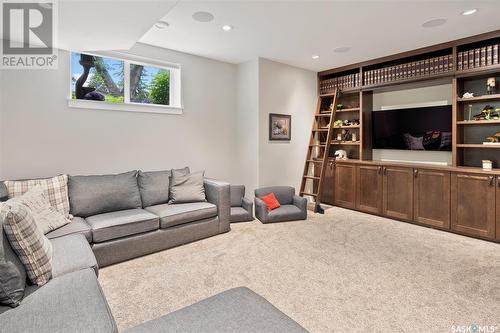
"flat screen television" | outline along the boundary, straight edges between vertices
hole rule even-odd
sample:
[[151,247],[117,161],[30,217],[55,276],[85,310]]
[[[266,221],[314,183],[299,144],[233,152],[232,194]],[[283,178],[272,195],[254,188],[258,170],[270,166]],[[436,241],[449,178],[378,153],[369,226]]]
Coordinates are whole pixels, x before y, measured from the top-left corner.
[[419,150],[442,151],[452,151],[452,105],[445,105],[439,106],[420,107],[375,111],[372,112],[373,140],[373,149],[379,149]]

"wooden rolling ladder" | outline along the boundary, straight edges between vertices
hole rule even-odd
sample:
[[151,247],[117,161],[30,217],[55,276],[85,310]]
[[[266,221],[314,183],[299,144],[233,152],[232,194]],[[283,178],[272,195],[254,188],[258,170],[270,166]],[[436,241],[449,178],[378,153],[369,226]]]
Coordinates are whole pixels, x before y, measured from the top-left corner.
[[[332,139],[339,90],[335,89],[333,93],[321,95],[318,96],[317,108],[313,118],[313,122],[309,144],[307,152],[300,192],[300,196],[311,196],[314,200],[314,212],[325,213],[321,206],[321,198],[322,194],[323,178],[325,174],[326,166],[329,155],[330,146]],[[322,111],[325,99],[332,100],[332,107],[327,111]],[[312,181],[311,192],[306,191],[307,180]],[[319,167],[319,172],[317,172],[317,167]]]

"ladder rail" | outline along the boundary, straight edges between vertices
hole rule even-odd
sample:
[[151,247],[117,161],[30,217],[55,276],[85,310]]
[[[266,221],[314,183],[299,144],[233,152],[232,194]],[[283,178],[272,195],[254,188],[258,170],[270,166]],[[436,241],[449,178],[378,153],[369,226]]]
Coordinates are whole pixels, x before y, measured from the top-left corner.
[[[318,96],[316,111],[313,117],[313,121],[311,131],[302,178],[300,192],[298,193],[302,196],[312,196],[315,201],[315,206],[314,211],[322,213],[323,211],[320,205],[321,203],[323,180],[326,170],[326,166],[329,155],[330,146],[334,129],[333,124],[335,120],[337,100],[338,100],[339,90],[335,88],[334,92],[325,96],[322,95]],[[324,144],[320,141],[317,145],[314,141],[315,133],[322,133],[318,130],[320,121],[316,118],[325,116],[321,114],[322,99],[326,97],[333,97],[333,107],[330,114],[330,121],[328,127],[328,132],[323,129],[323,133],[327,132],[326,142]],[[314,180],[318,181],[317,193],[305,193],[305,187],[308,179],[313,179],[313,192],[314,192]],[[324,150],[321,160],[316,160],[312,158],[313,147],[320,147]],[[309,168],[312,163],[315,169],[317,164],[321,164],[319,176],[309,176]]]
[[337,103],[339,95],[339,91],[337,89],[333,98],[333,107],[332,114],[330,118],[329,130],[327,135],[327,139],[326,143],[325,152],[323,156],[323,162],[321,168],[319,179],[318,190],[316,200],[315,211],[322,212],[321,205],[320,207],[321,202],[323,185],[324,184],[323,179],[326,171],[326,167],[327,161],[329,157],[330,146],[331,144],[334,127],[333,125],[336,117]]

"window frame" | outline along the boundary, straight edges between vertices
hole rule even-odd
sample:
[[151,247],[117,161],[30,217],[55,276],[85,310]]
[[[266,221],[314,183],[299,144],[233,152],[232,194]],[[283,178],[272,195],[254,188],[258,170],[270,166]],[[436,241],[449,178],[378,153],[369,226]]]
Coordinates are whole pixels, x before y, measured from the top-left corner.
[[[183,114],[181,75],[181,65],[177,64],[135,55],[127,52],[93,52],[69,51],[69,68],[70,72],[69,77],[68,107],[75,108],[120,111],[149,113],[172,114]],[[124,103],[113,103],[100,101],[77,99],[72,99],[72,82],[73,68],[71,58],[73,53],[81,53],[101,57],[111,58],[115,60],[123,61],[124,65],[124,80],[123,84],[124,94]],[[169,99],[169,103],[176,102],[173,104],[167,105],[130,102],[130,64],[160,68],[170,72]]]

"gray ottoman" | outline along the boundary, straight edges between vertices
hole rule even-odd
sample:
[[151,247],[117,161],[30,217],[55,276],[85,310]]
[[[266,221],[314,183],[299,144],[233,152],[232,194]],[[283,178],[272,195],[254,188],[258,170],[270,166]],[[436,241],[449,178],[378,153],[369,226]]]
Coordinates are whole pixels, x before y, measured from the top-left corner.
[[308,332],[302,327],[262,297],[245,287],[241,287],[228,290],[187,307],[129,329],[125,333],[166,333],[170,332],[197,333],[222,333],[226,332],[263,333],[276,333],[280,332],[295,333],[303,333]]

